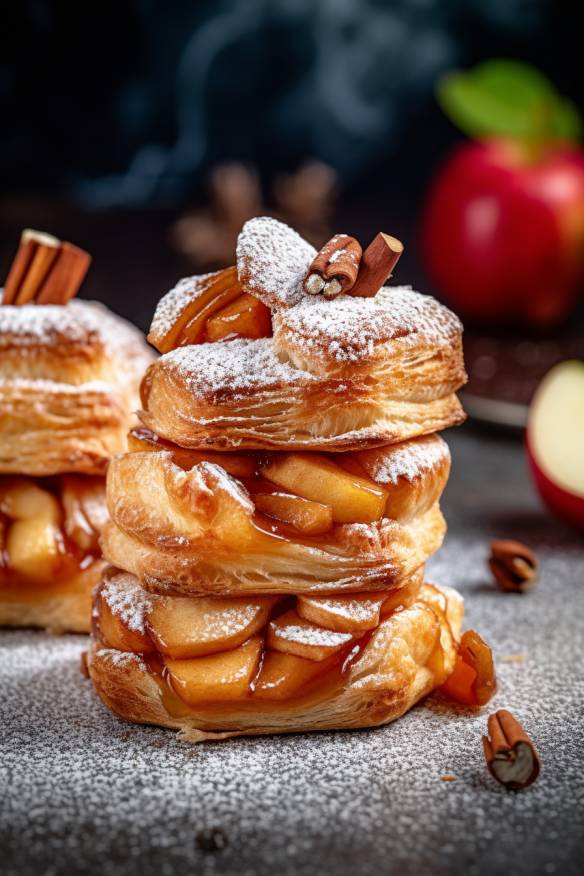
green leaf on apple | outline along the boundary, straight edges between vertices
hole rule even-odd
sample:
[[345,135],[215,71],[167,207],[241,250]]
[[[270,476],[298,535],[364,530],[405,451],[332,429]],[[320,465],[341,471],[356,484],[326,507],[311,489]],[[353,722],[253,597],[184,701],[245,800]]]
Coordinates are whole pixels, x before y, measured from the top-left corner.
[[438,99],[446,115],[465,133],[475,139],[500,138],[520,140],[534,144],[555,141],[573,142],[579,139],[583,131],[582,117],[572,102],[558,94],[551,82],[533,66],[516,60],[494,59],[480,64],[470,71],[452,72],[441,79],[438,85]]

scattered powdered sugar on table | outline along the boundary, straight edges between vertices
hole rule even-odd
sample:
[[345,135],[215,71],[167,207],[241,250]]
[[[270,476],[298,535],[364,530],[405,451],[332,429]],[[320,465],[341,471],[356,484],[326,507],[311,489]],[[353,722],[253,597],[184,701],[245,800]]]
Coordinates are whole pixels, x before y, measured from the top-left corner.
[[274,352],[271,338],[253,340],[238,339],[225,343],[210,343],[179,348],[163,356],[161,361],[172,366],[187,383],[191,392],[197,397],[213,396],[225,390],[232,397],[235,391],[240,394],[249,394],[260,388],[265,389],[271,386],[297,386],[318,380],[313,375],[295,368],[285,362],[281,362]]
[[415,343],[418,338],[435,345],[450,343],[463,329],[457,317],[432,297],[420,294],[407,287],[384,287],[374,297],[364,298],[342,295],[330,301],[321,296],[305,296],[293,308],[278,311],[274,316],[274,331],[277,344],[281,335],[291,334],[291,346],[304,348],[309,352],[332,357],[338,361],[356,362],[372,357],[377,344],[403,338]]
[[[443,506],[451,528],[444,547],[430,564],[429,579],[458,587],[466,598],[466,626],[476,628],[493,646],[496,659],[509,654],[528,654],[524,663],[497,662],[499,691],[493,703],[480,713],[446,705],[434,696],[392,725],[375,730],[236,740],[193,746],[180,742],[172,731],[129,725],[109,713],[79,671],[79,654],[88,645],[85,636],[56,637],[28,631],[0,632],[0,840],[4,876],[135,876],[175,876],[182,873],[218,876],[324,876],[392,876],[546,876],[575,876],[581,872],[584,830],[584,786],[582,774],[584,680],[578,650],[584,623],[584,558],[581,540],[542,512],[529,486],[521,447],[492,437],[489,442],[461,432],[453,435],[453,476]],[[542,772],[535,786],[512,794],[496,784],[485,768],[481,742],[489,710],[511,708],[532,736],[541,754]],[[528,595],[501,594],[493,586],[485,563],[489,539],[498,536],[522,539],[535,548],[541,559],[540,584]],[[226,848],[205,854],[196,843],[197,832],[217,827],[226,835]]]
[[239,278],[246,291],[254,295],[270,307],[289,307],[304,298],[303,283],[311,263],[316,255],[316,250],[295,231],[284,223],[269,217],[257,217],[245,223],[239,235],[237,243],[237,265]]

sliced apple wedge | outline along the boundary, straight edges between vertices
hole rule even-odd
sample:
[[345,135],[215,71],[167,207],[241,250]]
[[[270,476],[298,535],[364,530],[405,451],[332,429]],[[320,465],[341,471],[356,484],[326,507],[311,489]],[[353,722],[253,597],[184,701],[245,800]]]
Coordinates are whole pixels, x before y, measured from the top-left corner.
[[59,530],[52,521],[41,517],[35,517],[16,521],[10,526],[6,541],[6,548],[9,566],[17,573],[34,581],[48,581],[54,576],[60,557],[59,543],[60,535]]
[[321,597],[299,596],[297,602],[297,612],[303,618],[329,630],[346,633],[358,633],[373,629],[379,625],[381,607],[386,597],[385,593],[368,593],[334,597]]
[[250,685],[257,671],[263,646],[262,637],[254,637],[235,649],[208,656],[184,660],[166,659],[165,663],[173,688],[183,701],[195,707],[205,703],[237,700],[246,697],[250,690]]
[[108,603],[100,594],[98,598],[98,621],[99,631],[105,643],[110,647],[124,652],[143,653],[152,653],[155,649],[154,645],[147,633],[130,629],[120,614],[113,612]]
[[192,450],[179,447],[158,437],[148,429],[140,428],[131,431],[128,435],[128,448],[130,452],[148,451],[153,452],[168,451],[172,453],[174,463],[181,468],[188,471],[196,464],[203,461],[211,462],[221,466],[224,470],[235,477],[242,478],[252,478],[257,468],[257,462],[253,457],[227,452],[223,453]]
[[528,421],[526,443],[528,456],[534,481],[543,500],[553,512],[580,530],[584,530],[584,362],[572,360],[562,363],[551,370],[543,380],[536,392],[531,405]]
[[202,656],[232,649],[238,646],[260,630],[267,623],[270,611],[277,597],[259,597],[255,599],[242,599],[161,597],[154,600],[148,619],[148,629],[159,650],[167,656],[178,659]]
[[6,536],[6,549],[9,565],[16,572],[24,577],[34,581],[48,581],[55,574],[61,553],[60,547],[62,540],[59,526],[61,514],[59,502],[51,493],[26,478],[8,478],[3,480],[0,486],[0,512],[10,518]]
[[338,664],[338,659],[336,655],[320,662],[305,659],[291,654],[274,651],[268,651],[265,655],[261,670],[254,686],[254,697],[264,700],[274,700],[281,701],[300,696],[306,692],[315,681],[326,676],[328,672]]
[[23,519],[42,518],[57,524],[60,518],[60,507],[57,499],[49,492],[27,478],[4,478],[0,484],[0,511],[15,520]]
[[352,642],[355,637],[352,633],[330,630],[313,623],[301,616],[293,609],[270,621],[265,645],[270,649],[316,661],[322,661],[335,654]]
[[107,509],[105,499],[105,484],[103,478],[84,475],[63,475],[62,480],[61,499],[63,504],[64,514],[64,529],[67,536],[83,551],[96,553],[99,549],[98,539],[101,531],[107,521]]
[[[189,278],[162,300],[156,313],[147,340],[163,354],[179,346],[204,342],[206,321],[243,293],[237,278],[237,270],[234,266],[211,274]],[[169,304],[169,297],[176,292],[180,293],[178,297],[179,305],[174,300]]]
[[333,521],[341,523],[371,522],[380,519],[383,515],[387,497],[386,491],[371,482],[344,470],[326,457],[313,453],[285,453],[280,455],[274,455],[262,465],[261,472],[264,478],[293,493],[316,502],[331,506]]
[[271,314],[269,308],[252,295],[245,293],[223,308],[208,320],[205,327],[205,337],[209,342],[213,342],[236,338],[246,338],[253,339],[270,337],[272,333]]
[[292,526],[300,532],[309,535],[319,535],[330,531],[333,525],[332,512],[331,506],[312,501],[299,496],[283,493],[276,492],[272,493],[257,493],[253,495],[254,504],[259,511]]

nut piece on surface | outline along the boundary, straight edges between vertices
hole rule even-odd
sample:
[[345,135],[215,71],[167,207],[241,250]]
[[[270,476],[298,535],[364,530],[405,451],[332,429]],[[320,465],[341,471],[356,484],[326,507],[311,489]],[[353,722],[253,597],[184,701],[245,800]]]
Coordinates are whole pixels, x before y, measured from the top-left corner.
[[526,592],[536,584],[539,561],[533,551],[526,546],[518,542],[510,540],[496,540],[491,543],[491,554],[488,561],[491,570],[499,588],[506,592]]
[[527,787],[537,779],[540,769],[539,756],[531,739],[514,716],[506,710],[500,710],[488,718],[488,736],[483,736],[483,747],[488,768],[495,779],[510,790],[521,790]]

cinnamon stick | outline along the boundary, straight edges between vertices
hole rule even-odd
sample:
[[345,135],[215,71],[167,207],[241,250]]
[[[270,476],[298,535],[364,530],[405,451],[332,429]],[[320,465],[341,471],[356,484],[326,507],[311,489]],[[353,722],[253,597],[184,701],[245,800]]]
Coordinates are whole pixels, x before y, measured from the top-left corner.
[[362,252],[361,246],[356,239],[345,234],[337,234],[324,245],[312,262],[305,281],[304,286],[306,292],[313,295],[321,293],[326,297],[332,298],[343,292],[347,292],[352,289],[356,281],[359,269]]
[[404,249],[403,244],[396,238],[381,232],[380,231],[363,253],[357,279],[349,294],[358,297],[373,297],[385,283],[392,273]]
[[65,304],[77,293],[90,266],[92,259],[89,253],[70,243],[62,242],[56,261],[41,287],[36,299],[38,304]]
[[77,293],[91,262],[91,257],[88,253],[68,242],[62,242],[51,235],[25,228],[22,234],[19,247],[6,280],[2,303],[9,305],[22,305],[30,303],[43,304],[64,304]]
[[25,229],[22,233],[18,249],[5,283],[2,303],[7,304],[21,304],[33,299],[38,288],[44,279],[56,257],[60,243],[58,239],[50,235],[30,229]]

